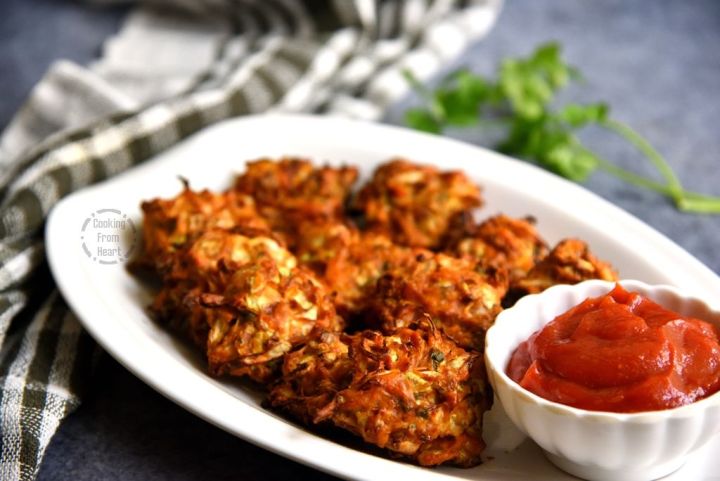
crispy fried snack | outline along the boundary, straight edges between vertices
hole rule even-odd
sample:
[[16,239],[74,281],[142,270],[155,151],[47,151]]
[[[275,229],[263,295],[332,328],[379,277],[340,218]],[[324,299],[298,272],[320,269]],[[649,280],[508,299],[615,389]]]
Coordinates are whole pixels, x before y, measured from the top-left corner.
[[348,336],[341,333],[324,332],[301,348],[285,355],[282,368],[282,377],[273,387],[269,395],[269,404],[289,413],[307,425],[313,424],[321,409],[330,404],[339,391],[348,387],[353,379],[355,368],[354,361],[349,357]]
[[310,340],[314,332],[339,331],[344,327],[342,319],[338,316],[325,288],[311,271],[301,266],[288,269],[268,257],[261,257],[236,269],[222,294],[204,293],[195,298],[199,305],[209,310],[207,321],[210,329],[207,340],[207,354],[210,373],[216,375],[229,374],[237,376],[247,375],[259,382],[266,382],[271,379],[283,355],[293,348]]
[[403,327],[387,337],[376,331],[365,331],[352,335],[327,335],[286,356],[283,366],[283,377],[270,393],[269,401],[272,406],[285,410],[305,422],[328,422],[360,436],[366,441],[427,466],[446,463],[467,467],[478,464],[485,445],[482,439],[482,413],[491,407],[492,398],[481,355],[463,349],[447,338],[429,322],[424,322],[413,329]]
[[355,206],[363,212],[369,228],[384,233],[397,243],[412,247],[437,248],[445,236],[451,220],[457,214],[468,211],[483,204],[479,188],[462,173],[457,171],[442,172],[433,167],[417,165],[401,159],[396,159],[382,165],[376,170],[371,181],[362,188],[355,200]]
[[371,233],[361,233],[347,248],[342,250],[328,262],[325,274],[325,283],[334,294],[335,304],[339,311],[345,316],[352,316],[361,312],[366,306],[375,289],[378,279],[391,269],[397,267],[401,267],[415,262],[415,257],[421,253],[429,255],[429,251],[408,248],[396,245],[387,237],[381,234]]
[[199,283],[188,280],[164,284],[153,300],[149,308],[152,316],[159,323],[168,325],[173,330],[186,337],[197,346],[204,349],[206,344],[209,328],[207,324],[207,310],[200,307],[191,308],[185,304],[185,299],[200,295],[206,289]]
[[240,228],[247,232],[270,234],[269,224],[259,215],[253,197],[233,192],[219,194],[204,190],[199,192],[191,190],[185,180],[183,192],[171,199],[154,199],[140,204],[144,214],[143,223],[143,253],[134,263],[134,267],[152,270],[162,275],[172,264],[176,254],[184,249],[205,231],[211,229],[225,229]]
[[365,315],[366,322],[370,327],[377,328],[387,333],[416,324],[423,316],[428,315],[443,332],[464,348],[483,350],[485,332],[494,322],[496,316],[501,310],[502,294],[474,269],[475,265],[471,260],[459,259],[442,254],[418,254],[414,263],[390,271],[380,279]]
[[512,289],[521,295],[537,293],[557,284],[574,284],[585,280],[598,279],[613,281],[618,280],[618,276],[610,264],[599,259],[591,253],[586,243],[577,239],[565,239],[557,244],[546,258],[540,262],[523,278],[518,280],[512,285]]
[[209,330],[207,309],[186,301],[203,293],[219,293],[223,292],[233,271],[243,265],[265,258],[269,259],[283,271],[290,272],[297,264],[295,257],[274,240],[266,237],[247,237],[227,230],[213,229],[202,234],[186,249],[177,253],[171,266],[166,272],[163,285],[151,306],[151,310],[157,320],[168,324],[176,330],[186,334],[195,343],[205,349]]
[[347,253],[351,246],[359,241],[359,232],[350,220],[342,221],[332,219],[319,219],[300,222],[294,235],[293,251],[299,262],[309,267],[323,279],[329,263],[334,259]]
[[276,231],[292,233],[293,227],[297,222],[312,219],[340,219],[344,214],[344,206],[350,194],[351,189],[357,178],[357,169],[353,167],[334,168],[329,166],[315,167],[310,161],[297,158],[284,158],[278,161],[267,159],[261,159],[247,164],[247,170],[235,180],[234,191],[254,197],[262,214]]
[[464,235],[455,235],[460,238],[449,241],[449,252],[458,256],[476,259],[484,268],[499,269],[506,268],[511,282],[524,276],[536,263],[547,255],[547,245],[534,227],[532,218],[518,219],[501,214],[488,219],[476,226],[470,224]]
[[194,277],[193,278],[222,282],[215,278],[228,270],[266,258],[270,259],[284,272],[288,272],[298,265],[295,257],[277,241],[271,238],[262,236],[246,236],[233,231],[214,229],[203,233],[183,254],[168,275],[169,279]]

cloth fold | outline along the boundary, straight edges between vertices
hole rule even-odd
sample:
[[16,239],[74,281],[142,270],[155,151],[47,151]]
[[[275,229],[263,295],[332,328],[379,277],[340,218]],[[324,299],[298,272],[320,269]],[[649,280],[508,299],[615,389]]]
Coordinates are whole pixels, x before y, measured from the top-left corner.
[[322,113],[378,120],[387,106],[408,92],[401,70],[410,69],[421,79],[429,78],[473,41],[488,33],[499,11],[501,0],[410,0],[394,2],[375,0],[203,0],[168,0],[139,6],[129,15],[120,33],[106,43],[103,57],[88,68],[63,60],[52,65],[0,138],[0,480],[34,480],[46,447],[63,418],[77,407],[90,372],[95,346],[55,289],[44,259],[42,230],[46,216],[57,201],[73,191],[112,176],[146,160],[206,126],[231,117],[269,111]]

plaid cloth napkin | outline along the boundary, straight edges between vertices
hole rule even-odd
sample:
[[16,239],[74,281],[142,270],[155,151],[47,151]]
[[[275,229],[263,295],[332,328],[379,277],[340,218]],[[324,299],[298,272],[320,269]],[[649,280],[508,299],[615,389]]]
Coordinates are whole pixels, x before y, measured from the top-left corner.
[[421,79],[429,77],[492,27],[502,0],[412,0],[393,2],[374,0],[167,0],[139,7],[129,15],[121,32],[106,44],[103,58],[88,69],[63,60],[53,65],[1,136],[0,152],[0,480],[34,480],[45,449],[62,419],[79,406],[82,389],[90,374],[96,347],[55,289],[45,261],[42,233],[45,217],[56,202],[68,193],[126,170],[213,123],[231,117],[267,111],[315,112],[378,120],[387,106],[408,92],[400,71],[408,67]]

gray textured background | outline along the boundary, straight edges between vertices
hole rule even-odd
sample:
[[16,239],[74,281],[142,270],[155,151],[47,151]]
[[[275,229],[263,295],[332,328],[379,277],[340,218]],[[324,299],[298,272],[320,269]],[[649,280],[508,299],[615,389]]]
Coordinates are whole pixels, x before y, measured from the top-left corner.
[[[496,27],[485,40],[469,49],[457,65],[468,65],[475,70],[490,73],[500,58],[528,53],[540,42],[555,39],[563,44],[568,59],[583,71],[588,82],[567,92],[564,98],[589,101],[604,100],[611,104],[615,117],[632,125],[669,159],[687,188],[720,196],[718,167],[720,150],[720,2],[714,0],[676,1],[508,0]],[[322,474],[269,453],[225,433],[190,415],[140,382],[105,354],[82,407],[63,424],[49,447],[39,480],[154,479],[160,480],[255,479],[326,478]],[[100,9],[62,0],[4,0],[0,5],[0,77],[4,91],[0,103],[0,127],[5,125],[52,60],[63,57],[85,63],[98,55],[102,40],[116,30],[127,8]],[[681,214],[660,196],[633,188],[600,173],[587,183],[588,188],[629,211],[680,244],[716,272],[720,272],[720,252],[715,248],[720,232],[720,216]],[[647,162],[625,143],[610,135],[590,130],[584,139],[609,160],[639,172],[651,174]],[[389,111],[387,122],[399,123],[403,109],[415,100],[408,99]],[[482,134],[464,132],[458,136],[481,143]]]

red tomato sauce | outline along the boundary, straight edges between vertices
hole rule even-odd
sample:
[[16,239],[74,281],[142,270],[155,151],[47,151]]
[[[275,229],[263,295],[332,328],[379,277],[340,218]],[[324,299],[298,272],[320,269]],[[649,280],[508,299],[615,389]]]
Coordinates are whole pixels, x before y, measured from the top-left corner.
[[720,391],[720,355],[719,330],[708,322],[681,316],[636,293],[628,292],[617,284],[614,289],[604,296],[588,299],[556,318],[520,345],[513,354],[507,369],[508,375],[526,389],[546,399],[582,409],[617,412],[634,412],[666,409],[688,404]]

